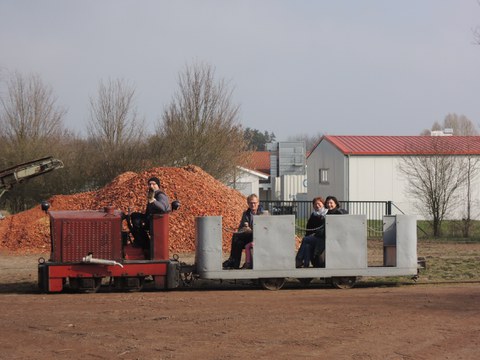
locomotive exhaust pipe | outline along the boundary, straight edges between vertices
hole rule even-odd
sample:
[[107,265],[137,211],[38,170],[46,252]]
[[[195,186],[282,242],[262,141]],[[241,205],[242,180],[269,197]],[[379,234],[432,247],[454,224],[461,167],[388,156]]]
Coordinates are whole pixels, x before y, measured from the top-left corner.
[[113,260],[110,260],[93,258],[93,254],[91,253],[90,252],[87,256],[82,258],[82,262],[87,263],[97,264],[106,265],[113,265],[113,266],[117,265],[123,268],[123,265]]

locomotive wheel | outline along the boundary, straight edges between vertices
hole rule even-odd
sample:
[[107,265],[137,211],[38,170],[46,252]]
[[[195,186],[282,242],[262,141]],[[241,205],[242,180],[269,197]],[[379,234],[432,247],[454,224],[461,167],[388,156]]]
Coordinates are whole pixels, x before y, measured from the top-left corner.
[[76,278],[70,277],[69,280],[70,288],[75,291],[87,293],[95,293],[100,289],[102,281],[102,277],[86,278]]
[[357,278],[355,277],[332,277],[331,279],[331,283],[335,288],[342,289],[348,289],[353,288],[356,282]]
[[278,290],[282,288],[285,283],[285,279],[283,278],[266,278],[264,279],[260,279],[260,285],[261,285],[263,289],[270,290]]
[[114,280],[114,285],[116,289],[123,291],[128,291],[133,292],[140,291],[143,289],[145,278],[143,277],[115,277]]

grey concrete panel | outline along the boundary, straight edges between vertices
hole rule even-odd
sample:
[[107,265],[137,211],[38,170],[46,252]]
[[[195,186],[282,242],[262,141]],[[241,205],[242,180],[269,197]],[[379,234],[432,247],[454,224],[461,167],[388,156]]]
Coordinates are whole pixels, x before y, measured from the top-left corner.
[[396,215],[397,241],[397,267],[404,268],[413,267],[417,266],[417,239],[416,216],[412,215]]
[[254,270],[272,270],[295,269],[295,215],[277,215],[275,216],[258,216],[254,218],[253,236],[254,240],[253,253],[253,264]]
[[328,269],[362,269],[367,268],[367,242],[366,219],[366,215],[326,215],[326,224],[325,267]]

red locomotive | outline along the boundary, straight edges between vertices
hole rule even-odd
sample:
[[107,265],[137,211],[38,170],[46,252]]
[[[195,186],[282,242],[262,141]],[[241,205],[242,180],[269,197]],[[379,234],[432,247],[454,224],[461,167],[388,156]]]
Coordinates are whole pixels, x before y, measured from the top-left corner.
[[[40,289],[45,292],[61,292],[68,281],[70,289],[88,292],[94,292],[99,289],[104,279],[110,279],[112,285],[115,289],[124,290],[141,290],[146,278],[151,279],[155,289],[168,289],[177,287],[179,279],[179,263],[175,260],[169,260],[169,214],[153,215],[150,224],[150,246],[146,249],[136,247],[130,237],[129,231],[124,229],[125,214],[111,207],[107,207],[100,211],[89,210],[81,211],[50,211],[51,255],[49,260],[39,259],[38,280]],[[49,207],[48,203],[42,203],[42,210],[47,211]],[[172,208],[178,208],[178,201]]]

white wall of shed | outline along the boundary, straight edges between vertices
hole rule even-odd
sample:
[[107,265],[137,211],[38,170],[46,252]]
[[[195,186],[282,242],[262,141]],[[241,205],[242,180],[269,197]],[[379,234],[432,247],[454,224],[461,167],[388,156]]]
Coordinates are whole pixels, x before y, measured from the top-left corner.
[[[395,156],[351,156],[349,163],[349,172],[350,176],[349,183],[349,201],[392,201],[406,214],[421,215],[418,206],[414,205],[406,187],[406,182],[402,175],[399,173],[398,166],[400,158]],[[401,212],[394,208],[392,210],[394,214]]]
[[[416,215],[418,219],[426,219],[425,210],[421,203],[418,199],[412,198],[407,181],[399,169],[402,160],[402,156],[351,156],[349,163],[349,171],[350,175],[349,184],[349,200],[354,201],[387,201],[391,200],[395,205],[392,209],[392,214],[401,214],[401,210],[404,214]],[[466,215],[466,187],[459,189],[457,195],[458,199],[449,204],[448,212],[445,219],[463,219]],[[471,219],[480,219],[480,175],[472,179],[471,190],[472,192],[471,213]]]
[[253,193],[259,195],[259,178],[246,172],[241,172],[241,173],[236,180],[235,183],[228,185],[231,187],[242,193],[243,195],[247,196]]
[[301,194],[300,197],[304,196],[307,190],[306,175],[283,175],[283,176],[272,178],[272,191],[273,199],[277,200],[288,201],[292,201],[299,200],[299,194]]

